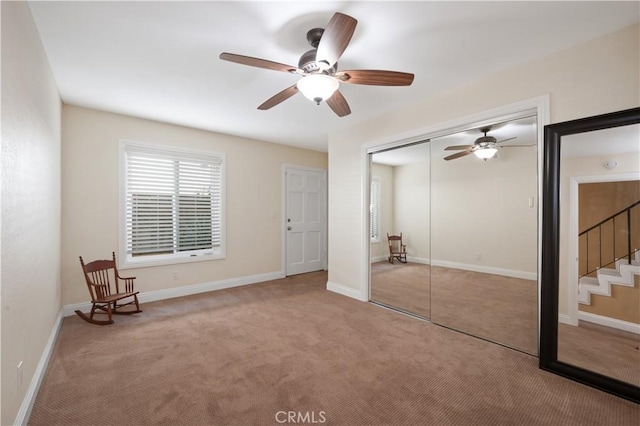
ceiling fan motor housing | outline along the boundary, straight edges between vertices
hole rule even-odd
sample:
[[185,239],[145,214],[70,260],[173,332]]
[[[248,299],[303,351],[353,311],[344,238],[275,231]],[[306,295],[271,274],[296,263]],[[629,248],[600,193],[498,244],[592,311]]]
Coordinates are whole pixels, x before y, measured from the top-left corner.
[[317,51],[315,48],[304,53],[300,58],[298,63],[298,67],[306,72],[318,71],[320,68],[315,60]]
[[475,145],[482,147],[491,146],[497,142],[497,138],[490,136],[484,136],[477,139],[476,138]]
[[314,49],[318,47],[321,38],[324,32],[324,29],[320,28],[313,28],[307,32],[306,38],[309,43]]
[[320,72],[329,75],[334,75],[337,68],[337,63],[331,66],[325,62],[320,62],[316,61],[316,57],[317,51],[315,48],[304,53],[300,58],[298,64],[298,68],[302,70],[307,73],[316,73]]

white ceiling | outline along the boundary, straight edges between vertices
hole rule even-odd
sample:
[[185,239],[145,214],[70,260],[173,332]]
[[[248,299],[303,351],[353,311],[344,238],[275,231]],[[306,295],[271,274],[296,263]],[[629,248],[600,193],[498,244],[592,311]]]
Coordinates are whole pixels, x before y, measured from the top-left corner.
[[[485,75],[520,64],[636,23],[640,16],[640,2],[386,2],[382,1],[212,2],[64,2],[29,2],[62,97],[66,103],[267,141],[326,151],[329,134],[477,79]],[[341,89],[353,113],[340,119],[324,104],[317,106],[299,94],[268,111],[258,111],[256,107],[273,95],[296,82],[296,76],[222,61],[217,57],[223,51],[295,65],[301,54],[310,49],[305,37],[309,28],[324,27],[336,10],[359,20],[353,39],[339,62],[339,69],[382,69],[415,73],[415,81],[411,87],[382,87],[342,84]]]

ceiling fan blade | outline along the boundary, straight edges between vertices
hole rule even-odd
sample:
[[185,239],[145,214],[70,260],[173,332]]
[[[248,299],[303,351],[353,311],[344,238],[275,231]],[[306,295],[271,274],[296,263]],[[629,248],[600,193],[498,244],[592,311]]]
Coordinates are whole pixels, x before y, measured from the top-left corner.
[[343,117],[350,114],[351,112],[350,108],[346,100],[339,90],[336,90],[332,96],[328,99],[326,101],[329,106],[339,117]]
[[451,156],[444,157],[444,160],[451,160],[465,156],[470,154],[474,151],[470,150],[465,150],[467,151],[464,151],[450,155]]
[[284,72],[297,73],[303,72],[296,67],[262,59],[246,56],[224,52],[219,55],[220,59],[244,65],[267,69]]
[[444,149],[446,150],[463,150],[470,149],[474,147],[474,145],[460,145],[456,146],[449,146]]
[[323,61],[327,63],[331,66],[335,64],[346,49],[353,35],[357,24],[357,20],[347,15],[338,12],[334,14],[324,30],[317,48],[316,61],[320,62]]
[[394,71],[376,70],[353,70],[349,71],[341,71],[336,73],[335,77],[341,81],[346,83],[368,85],[391,86],[407,86],[411,85],[414,79],[414,74]]
[[512,137],[510,138],[504,139],[500,141],[497,141],[496,144],[502,143],[510,140],[516,139],[518,137]]
[[259,110],[267,110],[275,106],[291,97],[297,93],[298,91],[297,85],[294,85],[287,88],[270,98],[258,107]]

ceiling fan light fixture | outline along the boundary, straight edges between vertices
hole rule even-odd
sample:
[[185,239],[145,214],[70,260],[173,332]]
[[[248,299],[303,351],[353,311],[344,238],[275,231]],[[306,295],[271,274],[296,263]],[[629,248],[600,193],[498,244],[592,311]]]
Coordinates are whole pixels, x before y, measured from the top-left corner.
[[313,74],[302,77],[297,83],[297,87],[302,94],[307,98],[317,103],[317,104],[330,98],[339,86],[339,82],[333,77],[323,74]]
[[494,157],[497,151],[497,148],[491,147],[487,147],[485,148],[481,148],[474,151],[474,153],[477,157],[486,161],[488,159]]

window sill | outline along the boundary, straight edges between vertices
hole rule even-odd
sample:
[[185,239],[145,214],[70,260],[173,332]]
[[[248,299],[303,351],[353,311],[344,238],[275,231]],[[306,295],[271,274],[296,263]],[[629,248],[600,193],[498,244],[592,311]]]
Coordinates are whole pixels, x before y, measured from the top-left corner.
[[157,256],[141,259],[133,259],[127,256],[119,261],[119,269],[128,269],[159,266],[207,261],[220,260],[227,258],[225,253],[212,253],[208,254],[202,253],[198,254],[190,255],[175,255]]

